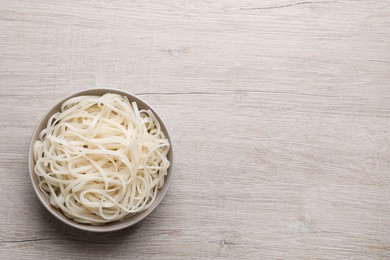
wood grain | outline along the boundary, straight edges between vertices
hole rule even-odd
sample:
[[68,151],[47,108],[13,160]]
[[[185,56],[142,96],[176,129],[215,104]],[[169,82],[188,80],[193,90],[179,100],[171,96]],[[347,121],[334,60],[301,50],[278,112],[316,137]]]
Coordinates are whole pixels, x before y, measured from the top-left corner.
[[[289,0],[173,1],[51,1],[5,0],[0,2],[0,137],[0,259],[256,259],[390,259],[390,3],[384,0],[295,1]],[[175,177],[169,193],[159,208],[142,223],[123,231],[105,234],[90,234],[68,228],[49,215],[35,197],[28,177],[27,150],[32,132],[39,119],[56,101],[73,92],[92,87],[117,87],[140,95],[157,109],[171,129],[177,157]]]

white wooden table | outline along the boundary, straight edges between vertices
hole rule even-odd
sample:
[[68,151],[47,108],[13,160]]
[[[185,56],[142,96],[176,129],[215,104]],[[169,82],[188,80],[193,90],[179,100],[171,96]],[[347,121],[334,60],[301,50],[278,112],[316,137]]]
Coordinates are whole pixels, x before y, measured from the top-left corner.
[[[0,157],[0,259],[282,259],[390,259],[390,2],[386,0],[359,0],[303,1],[283,0],[147,1],[135,0],[54,1],[0,0]],[[176,152],[176,172],[170,191],[161,205],[150,217],[133,227],[119,232],[104,234],[87,233],[69,228],[55,219],[40,205],[33,192],[28,175],[27,162],[28,146],[32,132],[41,116],[59,100],[70,93],[93,87],[115,87],[140,95],[156,108],[170,127]]]

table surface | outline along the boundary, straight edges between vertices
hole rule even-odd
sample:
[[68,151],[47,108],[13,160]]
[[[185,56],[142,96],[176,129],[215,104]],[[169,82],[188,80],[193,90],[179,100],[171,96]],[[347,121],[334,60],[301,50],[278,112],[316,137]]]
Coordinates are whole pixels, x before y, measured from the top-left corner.
[[[295,1],[291,0],[141,1],[116,0],[112,1],[50,1],[5,0],[0,2],[0,137],[0,259],[200,259],[390,259],[390,3],[386,0]],[[176,172],[171,188],[162,204],[144,221],[126,230],[104,234],[87,233],[69,228],[52,217],[36,199],[28,176],[27,159],[29,142],[34,128],[42,115],[63,97],[74,92],[93,87],[114,87],[138,94],[157,109],[170,128],[176,152]]]

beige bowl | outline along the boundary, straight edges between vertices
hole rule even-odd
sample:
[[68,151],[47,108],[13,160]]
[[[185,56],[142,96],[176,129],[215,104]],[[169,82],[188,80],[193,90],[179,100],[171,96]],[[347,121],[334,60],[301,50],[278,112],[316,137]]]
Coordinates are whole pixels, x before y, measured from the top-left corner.
[[[48,112],[44,116],[40,121],[33,134],[30,145],[28,162],[31,181],[35,192],[42,203],[48,211],[58,219],[72,227],[86,231],[97,232],[105,232],[114,231],[126,228],[135,224],[147,217],[160,203],[166,194],[168,190],[173,177],[173,171],[174,161],[172,143],[170,136],[166,127],[160,116],[158,114],[152,107],[140,98],[134,95],[124,91],[115,89],[90,89],[76,93],[65,98],[58,103]],[[38,178],[34,171],[35,162],[34,161],[32,148],[34,143],[38,138],[40,132],[46,127],[48,119],[55,113],[60,111],[61,104],[67,99],[83,95],[102,95],[106,93],[114,93],[127,96],[130,102],[135,101],[140,109],[149,109],[153,112],[160,124],[163,131],[170,143],[170,150],[168,154],[168,158],[171,163],[167,174],[164,186],[159,191],[155,200],[150,208],[136,215],[128,217],[121,221],[117,221],[98,226],[94,226],[87,224],[80,224],[66,217],[62,212],[62,211],[52,206],[49,202],[49,200],[45,194],[39,189]]]

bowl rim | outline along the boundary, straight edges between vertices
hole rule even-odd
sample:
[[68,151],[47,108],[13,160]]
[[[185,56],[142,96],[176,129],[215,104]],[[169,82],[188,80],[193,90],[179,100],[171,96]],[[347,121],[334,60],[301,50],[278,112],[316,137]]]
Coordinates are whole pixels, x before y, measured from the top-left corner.
[[[30,180],[34,190],[34,192],[43,206],[56,218],[62,222],[74,228],[85,231],[102,233],[116,231],[127,228],[136,224],[144,219],[154,211],[160,204],[165,197],[170,187],[173,177],[175,165],[173,146],[170,134],[168,128],[157,111],[148,103],[138,96],[129,92],[115,88],[91,88],[75,92],[67,96],[54,104],[41,118],[34,129],[30,142],[28,160],[28,164]],[[53,207],[50,203],[48,199],[39,188],[37,184],[34,180],[34,176],[37,178],[36,174],[34,170],[35,162],[33,156],[33,146],[38,137],[41,130],[44,129],[50,116],[59,111],[55,108],[61,107],[62,103],[71,98],[84,95],[103,95],[105,93],[113,93],[128,97],[130,101],[135,101],[139,107],[141,105],[151,110],[159,122],[164,133],[170,144],[170,148],[169,153],[170,163],[163,188],[159,190],[159,193],[150,208],[135,215],[127,218],[121,221],[116,221],[107,223],[100,226],[95,226],[88,224],[79,223],[65,216],[60,209]],[[42,128],[42,123],[45,126]],[[95,92],[101,93],[97,94]]]

